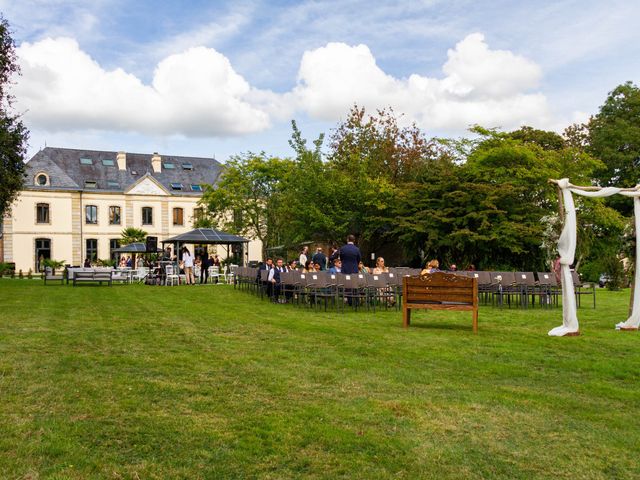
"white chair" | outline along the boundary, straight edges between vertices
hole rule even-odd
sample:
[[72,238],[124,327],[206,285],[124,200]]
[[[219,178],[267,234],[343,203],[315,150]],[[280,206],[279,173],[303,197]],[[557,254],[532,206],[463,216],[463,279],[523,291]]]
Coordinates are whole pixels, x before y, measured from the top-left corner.
[[[220,271],[220,267],[216,266],[211,266],[209,272],[212,283],[219,283],[220,278],[221,276]],[[214,279],[215,277],[216,281],[214,282],[213,278]]]
[[166,278],[165,285],[170,285],[168,284],[174,285],[174,282],[180,283],[179,275],[175,273],[174,272],[174,266],[172,265],[167,265],[166,268],[165,272],[166,274]]
[[132,273],[132,281],[136,281],[139,283],[143,281],[147,277],[149,273],[149,269],[146,267],[141,267]]
[[230,284],[233,283],[236,272],[237,268],[238,270],[238,265],[231,264],[227,266],[226,275],[226,283]]

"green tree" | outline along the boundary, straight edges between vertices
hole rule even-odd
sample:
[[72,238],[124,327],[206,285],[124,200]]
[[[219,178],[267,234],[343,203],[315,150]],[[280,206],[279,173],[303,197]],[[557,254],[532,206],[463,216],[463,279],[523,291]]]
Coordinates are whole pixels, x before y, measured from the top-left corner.
[[235,156],[227,161],[221,178],[215,187],[208,186],[200,202],[207,209],[209,218],[216,227],[237,234],[259,239],[262,243],[263,257],[267,256],[268,250],[280,242],[279,231],[287,219],[281,215],[281,211],[278,207],[282,181],[291,167],[291,160],[269,157],[265,153],[255,154],[250,152]]
[[145,242],[147,236],[147,232],[141,229],[133,227],[128,227],[123,229],[121,233],[121,245],[128,245],[132,243],[141,242]]
[[630,81],[617,87],[609,93],[604,103],[597,114],[588,122],[588,151],[593,155],[603,161],[605,166],[599,173],[599,179],[604,186],[633,186],[637,184],[640,177],[640,89]]
[[19,74],[19,68],[16,60],[15,45],[11,36],[9,24],[4,18],[0,16],[0,219],[8,210],[23,186],[24,178],[24,163],[26,155],[28,132],[18,116],[11,113],[12,98],[6,91],[13,75]]

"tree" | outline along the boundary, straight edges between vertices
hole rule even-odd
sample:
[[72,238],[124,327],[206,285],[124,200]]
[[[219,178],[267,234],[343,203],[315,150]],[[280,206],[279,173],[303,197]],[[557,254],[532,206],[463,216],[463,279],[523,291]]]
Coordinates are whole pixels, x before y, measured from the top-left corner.
[[600,182],[606,186],[625,186],[630,187],[636,185],[640,176],[640,89],[630,81],[617,87],[609,93],[605,102],[600,108],[599,113],[592,117],[588,124],[589,142],[588,151],[593,155],[603,161],[605,166],[599,173]]
[[7,212],[23,186],[28,131],[20,120],[19,116],[11,114],[12,97],[7,92],[7,87],[11,82],[11,77],[20,72],[16,60],[15,45],[11,36],[8,22],[0,15],[0,218]]
[[208,186],[200,202],[207,209],[209,217],[216,227],[233,233],[258,239],[262,242],[263,258],[266,258],[268,250],[280,241],[279,230],[287,220],[278,208],[282,180],[291,166],[291,160],[269,157],[264,153],[256,154],[249,152],[231,158],[226,162],[222,177],[215,187]]
[[122,245],[128,245],[132,243],[141,242],[145,242],[147,236],[147,232],[141,229],[133,227],[129,227],[124,229],[121,233],[121,241]]

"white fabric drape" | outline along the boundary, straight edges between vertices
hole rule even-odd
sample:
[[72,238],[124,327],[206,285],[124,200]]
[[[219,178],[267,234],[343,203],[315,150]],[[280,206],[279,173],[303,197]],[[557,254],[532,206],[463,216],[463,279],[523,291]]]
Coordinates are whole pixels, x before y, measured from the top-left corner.
[[[558,252],[560,256],[562,285],[563,313],[563,325],[549,331],[549,336],[562,336],[579,331],[579,326],[576,309],[575,293],[570,270],[570,266],[574,261],[577,237],[576,213],[572,193],[588,197],[606,197],[618,194],[634,198],[635,227],[636,232],[640,231],[640,191],[623,191],[619,188],[613,187],[603,188],[597,191],[587,191],[579,189],[569,183],[569,179],[565,178],[558,181],[558,185],[561,189],[565,211],[565,221],[558,245]],[[616,327],[637,328],[640,324],[640,272],[637,264],[640,259],[640,242],[636,241],[636,248],[635,288],[634,293],[635,299],[631,316],[624,322],[620,323]]]

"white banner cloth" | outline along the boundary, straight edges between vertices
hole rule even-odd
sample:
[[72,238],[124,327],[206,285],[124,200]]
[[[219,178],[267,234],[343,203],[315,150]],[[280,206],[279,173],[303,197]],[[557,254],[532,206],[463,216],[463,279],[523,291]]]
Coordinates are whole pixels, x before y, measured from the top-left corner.
[[[635,232],[640,231],[640,191],[621,191],[624,189],[613,187],[608,187],[595,191],[587,191],[580,189],[569,183],[569,179],[565,178],[558,181],[558,185],[561,189],[565,211],[565,221],[558,245],[558,252],[560,256],[562,285],[563,315],[563,325],[552,329],[547,334],[551,336],[562,336],[580,331],[577,317],[574,285],[571,275],[570,266],[574,261],[577,237],[576,213],[572,193],[588,197],[606,197],[618,194],[634,198]],[[632,315],[625,321],[615,327],[637,328],[640,324],[640,283],[640,270],[637,265],[640,258],[640,242],[636,241],[636,258],[634,300]]]

